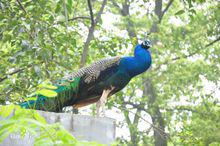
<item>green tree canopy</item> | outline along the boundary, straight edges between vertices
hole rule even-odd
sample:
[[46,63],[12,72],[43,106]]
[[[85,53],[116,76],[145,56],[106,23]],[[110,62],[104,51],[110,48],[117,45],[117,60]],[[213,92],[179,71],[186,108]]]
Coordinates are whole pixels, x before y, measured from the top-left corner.
[[[219,90],[220,56],[220,2],[211,0],[186,0],[180,1],[148,0],[127,0],[97,1],[49,0],[45,1],[41,0],[16,0],[6,1],[2,0],[0,4],[0,89],[0,103],[5,104],[9,102],[16,104],[35,91],[38,84],[56,80],[86,64],[102,58],[116,55],[123,56],[132,55],[134,46],[148,34],[154,45],[151,50],[153,61],[151,69],[131,82],[123,91],[112,97],[108,103],[109,108],[115,107],[121,111],[124,118],[124,124],[128,129],[130,138],[118,138],[118,145],[154,145],[158,146],[173,145],[220,145],[219,119],[220,101],[218,96]],[[149,125],[141,129],[140,125]]]

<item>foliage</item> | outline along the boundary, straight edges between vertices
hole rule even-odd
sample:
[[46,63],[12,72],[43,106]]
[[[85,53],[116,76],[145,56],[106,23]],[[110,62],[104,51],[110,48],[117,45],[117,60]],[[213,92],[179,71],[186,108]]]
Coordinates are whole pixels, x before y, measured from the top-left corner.
[[0,144],[7,137],[11,134],[14,133],[20,133],[20,137],[25,137],[26,134],[32,135],[34,138],[34,145],[38,146],[41,145],[47,146],[54,145],[68,145],[81,146],[85,145],[98,146],[102,146],[102,144],[99,144],[95,142],[82,142],[77,140],[66,130],[58,123],[52,124],[47,124],[45,120],[37,111],[31,110],[22,109],[18,106],[12,104],[8,106],[1,106],[0,109],[0,116],[5,119],[0,121],[1,128],[0,133]]
[[[100,58],[119,55],[124,56],[131,55],[136,40],[143,40],[145,32],[149,33],[149,37],[154,43],[151,50],[153,61],[152,67],[147,73],[136,78],[121,92],[111,98],[108,104],[109,108],[116,107],[121,111],[124,118],[122,126],[127,127],[129,138],[119,137],[115,145],[154,145],[156,141],[163,141],[165,145],[219,145],[219,108],[220,102],[217,96],[219,90],[220,52],[219,36],[220,32],[220,6],[219,2],[210,0],[185,0],[181,1],[149,0],[121,0],[117,1],[113,0],[107,3],[102,19],[95,28],[92,39],[89,45],[90,50],[86,60],[88,64]],[[89,12],[86,2],[69,0],[52,0],[42,1],[22,0],[22,7],[14,0],[9,1],[0,1],[0,76],[0,103],[4,105],[8,102],[16,104],[35,91],[44,80],[54,81],[78,68],[83,51],[83,47],[90,25]],[[63,131],[59,125],[49,125],[40,120],[33,122],[33,113],[20,121],[11,121],[13,127],[20,123],[30,123],[26,130],[34,132],[32,128],[45,134],[43,127],[48,127],[53,131],[55,127]],[[102,1],[92,1],[93,11],[96,17]],[[83,16],[88,18],[71,20],[79,16]],[[48,142],[54,142],[47,134]],[[76,142],[71,136],[68,142]],[[66,142],[61,140],[57,137],[59,142]],[[22,126],[14,129],[20,130]],[[169,138],[163,136],[164,132]],[[3,114],[9,115],[10,111]],[[22,112],[30,112],[23,109]]]
[[[216,107],[216,105],[210,102],[209,103],[205,103],[205,105],[198,106],[196,112],[195,111],[192,115],[192,122],[189,124],[186,123],[184,127],[183,125],[182,131],[179,134],[181,142],[186,145],[193,144],[210,145],[219,144],[220,140],[220,132],[219,128],[220,126],[218,121],[220,120],[220,116],[219,114],[220,108],[218,107]],[[185,122],[187,121],[182,121]]]

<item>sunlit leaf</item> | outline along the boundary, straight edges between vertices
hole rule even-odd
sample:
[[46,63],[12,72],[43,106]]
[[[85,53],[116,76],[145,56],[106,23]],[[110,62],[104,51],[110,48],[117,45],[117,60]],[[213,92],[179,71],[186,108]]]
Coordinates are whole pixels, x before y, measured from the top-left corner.
[[0,116],[2,116],[4,118],[8,117],[12,112],[12,110],[16,107],[12,104],[4,106],[2,106],[0,108]]
[[54,90],[58,88],[57,87],[52,85],[43,84],[39,84],[38,87],[41,88],[50,89]]
[[38,94],[48,97],[52,97],[50,98],[55,97],[57,96],[57,93],[56,92],[52,90],[43,89],[36,92],[36,94]]
[[180,15],[186,12],[183,10],[179,10],[179,11],[174,14],[176,15]]

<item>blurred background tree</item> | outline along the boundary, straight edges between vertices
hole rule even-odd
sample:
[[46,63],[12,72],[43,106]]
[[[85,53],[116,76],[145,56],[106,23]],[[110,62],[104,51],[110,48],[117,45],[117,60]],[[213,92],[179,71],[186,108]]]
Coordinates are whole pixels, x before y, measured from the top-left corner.
[[117,109],[125,119],[119,124],[119,131],[121,126],[127,127],[129,133],[124,133],[118,140],[118,145],[154,145],[158,146],[175,145],[220,145],[220,113],[219,85],[220,75],[220,42],[220,2],[213,0],[187,0],[179,1],[171,0],[167,1],[163,0],[113,0],[109,1],[105,0],[80,1],[66,0],[50,0],[46,1],[40,0],[16,0],[6,1],[2,0],[0,4],[0,78],[0,104],[15,103],[21,101],[36,90],[37,85],[45,81],[53,81],[83,66],[103,57],[132,55],[134,46],[144,38],[146,33],[153,43],[152,51],[153,63],[151,69],[131,82],[123,91],[112,97],[108,103],[110,109]]

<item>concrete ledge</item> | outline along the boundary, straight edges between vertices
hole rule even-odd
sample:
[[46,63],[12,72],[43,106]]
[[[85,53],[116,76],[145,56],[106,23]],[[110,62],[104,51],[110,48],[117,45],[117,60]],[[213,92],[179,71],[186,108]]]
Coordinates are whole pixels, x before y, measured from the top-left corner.
[[[96,141],[103,144],[107,144],[109,145],[115,141],[115,133],[116,127],[115,120],[110,118],[98,118],[90,116],[78,115],[76,115],[68,113],[56,113],[50,112],[38,111],[46,120],[50,124],[58,122],[75,137],[80,140],[91,141]],[[16,134],[12,134],[7,138],[6,138],[4,142],[0,144],[0,146],[22,146],[26,145],[30,146],[33,145],[34,140],[32,136],[27,134],[26,135],[23,140],[20,136]]]

